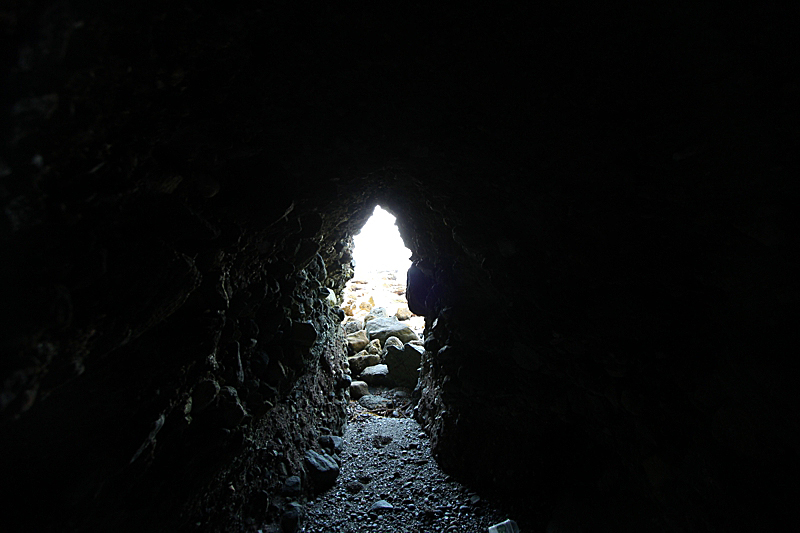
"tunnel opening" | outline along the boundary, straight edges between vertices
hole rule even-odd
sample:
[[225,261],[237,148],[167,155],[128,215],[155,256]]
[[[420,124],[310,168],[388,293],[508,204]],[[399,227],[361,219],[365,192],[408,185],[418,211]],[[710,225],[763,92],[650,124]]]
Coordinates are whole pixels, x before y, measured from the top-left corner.
[[413,392],[417,387],[423,350],[422,339],[425,318],[410,312],[406,298],[406,273],[411,264],[411,252],[405,245],[392,214],[376,204],[371,216],[353,237],[354,275],[346,282],[342,297],[341,308],[344,313],[342,328],[345,335],[348,359],[347,368],[353,382],[350,387],[351,399],[362,408],[392,416],[410,416],[413,405]]
[[411,264],[410,258],[411,252],[405,245],[396,225],[396,218],[379,204],[374,209],[372,214],[358,233],[354,235],[354,246],[353,253],[355,265],[355,276],[359,276],[378,271],[386,271],[405,272]]

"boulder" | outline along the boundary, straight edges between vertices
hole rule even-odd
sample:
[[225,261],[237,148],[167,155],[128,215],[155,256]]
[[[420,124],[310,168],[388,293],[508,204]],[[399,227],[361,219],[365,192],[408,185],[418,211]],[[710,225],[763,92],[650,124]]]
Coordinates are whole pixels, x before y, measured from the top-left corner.
[[375,339],[380,340],[382,344],[385,344],[386,339],[392,336],[397,337],[401,342],[406,343],[413,340],[418,340],[416,333],[407,325],[402,323],[392,316],[385,318],[376,318],[366,323],[365,330],[370,340]]
[[419,376],[419,368],[421,364],[421,359],[425,349],[411,344],[406,344],[402,350],[393,346],[388,350],[384,361],[391,373],[392,380],[396,385],[411,388],[416,386]]
[[404,348],[402,344],[398,346],[394,344],[389,344],[386,348],[383,354],[383,362],[391,356],[394,357],[398,355],[402,356]]
[[299,503],[293,501],[288,504],[281,517],[281,531],[285,533],[296,533],[303,518],[304,512],[303,506]]
[[282,493],[286,495],[292,496],[299,495],[302,491],[301,480],[299,476],[291,476],[286,479],[282,488]]
[[354,356],[348,357],[348,362],[352,374],[357,375],[361,373],[366,368],[380,363],[380,355],[367,353],[366,351],[363,351]]
[[320,446],[334,453],[339,453],[343,450],[344,442],[343,438],[338,436],[330,435],[323,435],[318,438]]
[[410,319],[413,315],[409,309],[407,308],[398,308],[397,313],[396,311],[395,316],[398,320],[402,321]]
[[392,402],[388,399],[375,395],[366,395],[361,397],[358,401],[359,405],[367,409],[373,409],[386,408],[390,406]]
[[374,300],[372,296],[370,296],[367,300],[361,301],[358,306],[359,309],[367,311],[371,311],[373,308],[375,304]]
[[368,353],[373,354],[380,354],[381,352],[381,345],[380,340],[376,339],[372,339],[367,347],[367,349]]
[[325,490],[333,486],[339,474],[340,469],[335,460],[327,454],[310,450],[305,453],[305,464],[309,477],[314,485],[315,491],[320,492]]
[[403,342],[395,336],[392,336],[387,338],[384,344],[384,349],[388,349],[390,346],[394,346],[399,348],[402,350],[403,346]]
[[389,370],[387,364],[377,364],[379,365],[369,366],[363,370],[360,375],[360,379],[370,385],[381,385],[388,382],[388,378]]
[[344,330],[347,335],[358,332],[363,329],[363,323],[359,320],[351,320],[346,322],[343,326]]
[[349,391],[352,399],[356,400],[364,396],[369,394],[368,384],[363,381],[353,381],[350,385]]
[[378,318],[384,318],[388,317],[388,313],[385,308],[381,307],[374,307],[370,312],[364,319],[365,324],[371,320]]
[[366,331],[365,330],[361,330],[354,333],[349,334],[346,336],[346,340],[350,353],[357,353],[364,349],[368,345],[370,340]]

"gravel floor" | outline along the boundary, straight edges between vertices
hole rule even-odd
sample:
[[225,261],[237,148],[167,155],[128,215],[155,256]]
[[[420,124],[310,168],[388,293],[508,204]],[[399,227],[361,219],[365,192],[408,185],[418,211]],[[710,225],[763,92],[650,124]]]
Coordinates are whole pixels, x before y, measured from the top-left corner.
[[500,510],[440,471],[432,457],[427,437],[413,419],[380,416],[370,412],[351,402],[350,421],[345,432],[341,474],[335,486],[308,505],[306,517],[300,531],[311,533],[357,532],[374,531],[403,533],[454,532],[472,533],[487,532],[489,526],[508,518]]

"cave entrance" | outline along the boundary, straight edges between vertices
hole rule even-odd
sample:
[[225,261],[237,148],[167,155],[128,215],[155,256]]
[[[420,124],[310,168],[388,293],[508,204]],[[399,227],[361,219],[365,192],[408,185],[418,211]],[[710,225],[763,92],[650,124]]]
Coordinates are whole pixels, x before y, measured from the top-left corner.
[[[352,380],[360,383],[358,391],[351,387],[351,399],[358,400],[362,395],[388,394],[384,387],[412,389],[416,386],[423,348],[421,339],[424,328],[424,317],[411,314],[406,297],[406,276],[410,263],[411,250],[406,248],[396,225],[395,217],[377,205],[372,215],[353,240],[354,277],[346,283],[342,305],[344,312],[343,328],[347,338],[348,360]],[[405,394],[409,400],[407,390],[389,394]],[[405,402],[390,402],[395,406]]]
[[402,311],[407,308],[405,297],[405,283],[406,273],[411,263],[410,259],[411,251],[405,247],[397,227],[395,217],[378,205],[359,233],[354,236],[353,256],[355,265],[353,278],[347,283],[345,291],[344,308],[347,315],[363,320],[373,308],[384,308],[388,316],[397,316],[399,309],[401,319],[406,320],[409,314]]
[[397,227],[395,217],[378,205],[374,209],[373,213],[359,233],[354,236],[354,255],[356,275],[380,271],[398,271],[405,272],[411,264],[410,257],[411,251],[405,247]]
[[411,264],[410,258],[411,252],[405,245],[398,230],[395,217],[378,204],[359,233],[354,236],[353,256],[354,260],[354,277],[347,283],[342,306],[347,316],[362,320],[375,308],[385,309],[387,316],[394,316],[403,321],[410,320],[409,324],[421,334],[425,319],[410,314],[405,296],[407,271]]

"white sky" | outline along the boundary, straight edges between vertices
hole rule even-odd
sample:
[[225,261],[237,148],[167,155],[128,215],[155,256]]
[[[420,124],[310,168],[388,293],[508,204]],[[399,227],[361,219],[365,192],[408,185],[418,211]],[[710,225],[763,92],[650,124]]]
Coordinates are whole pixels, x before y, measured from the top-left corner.
[[354,247],[355,271],[360,274],[380,270],[397,270],[403,273],[410,267],[410,250],[405,247],[395,223],[395,217],[390,214],[379,206],[376,206],[373,215],[369,218],[359,234],[354,236]]

